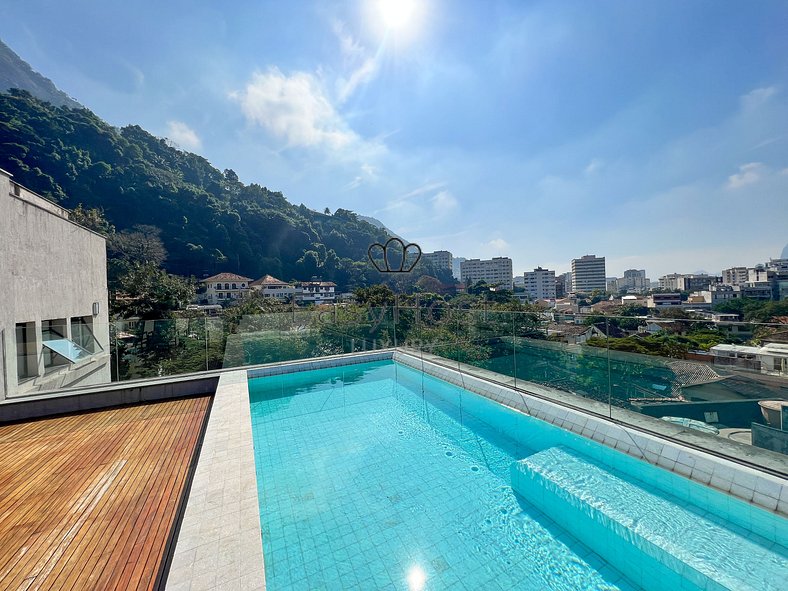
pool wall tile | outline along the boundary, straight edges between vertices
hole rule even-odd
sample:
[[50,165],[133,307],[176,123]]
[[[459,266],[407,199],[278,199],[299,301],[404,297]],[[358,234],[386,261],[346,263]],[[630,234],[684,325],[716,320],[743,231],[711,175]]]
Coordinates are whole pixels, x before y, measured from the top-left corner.
[[[776,477],[719,457],[665,440],[659,437],[628,428],[600,417],[565,407],[558,403],[538,398],[522,392],[483,380],[475,376],[444,367],[426,358],[397,350],[393,356],[396,361],[464,388],[558,427],[668,470],[672,473],[733,496],[766,510],[788,516],[788,483]],[[608,406],[584,399],[583,403],[606,411]],[[673,484],[680,491],[693,494],[677,479]],[[788,531],[781,535],[783,545],[788,541]],[[534,388],[544,393],[548,388],[534,384]],[[502,381],[510,378],[506,376],[496,376]],[[467,367],[475,372],[477,368]]]

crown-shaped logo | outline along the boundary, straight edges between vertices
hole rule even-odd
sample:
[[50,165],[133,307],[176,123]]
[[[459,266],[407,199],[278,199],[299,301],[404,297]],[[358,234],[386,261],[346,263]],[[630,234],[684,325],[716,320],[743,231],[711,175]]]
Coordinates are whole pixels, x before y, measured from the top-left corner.
[[[377,271],[384,273],[410,273],[422,257],[422,251],[420,245],[413,243],[406,243],[402,240],[393,236],[385,244],[375,243],[369,246],[368,251],[368,258]],[[399,265],[396,264],[396,259],[399,259]],[[395,260],[393,265],[391,259]]]

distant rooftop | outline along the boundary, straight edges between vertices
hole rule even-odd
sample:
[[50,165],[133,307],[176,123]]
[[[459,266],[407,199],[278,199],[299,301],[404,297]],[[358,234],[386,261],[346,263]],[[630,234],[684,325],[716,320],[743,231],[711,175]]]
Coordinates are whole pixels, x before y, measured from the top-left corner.
[[267,274],[261,278],[251,282],[249,286],[288,286],[289,284],[279,279],[274,277],[269,274]]
[[236,281],[251,282],[253,279],[232,273],[223,272],[210,277],[206,278],[201,281],[204,283],[208,282],[229,281]]

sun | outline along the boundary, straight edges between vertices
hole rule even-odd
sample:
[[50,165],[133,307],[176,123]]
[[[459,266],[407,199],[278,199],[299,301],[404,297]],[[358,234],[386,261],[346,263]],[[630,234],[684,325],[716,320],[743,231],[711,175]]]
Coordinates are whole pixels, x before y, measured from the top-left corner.
[[389,30],[400,30],[405,28],[413,21],[417,6],[417,0],[378,0],[378,10],[384,26]]

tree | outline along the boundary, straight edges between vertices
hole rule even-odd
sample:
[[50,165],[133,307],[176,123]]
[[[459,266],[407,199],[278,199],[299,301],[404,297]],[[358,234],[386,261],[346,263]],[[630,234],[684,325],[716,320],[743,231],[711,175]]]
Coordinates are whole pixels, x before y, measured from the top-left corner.
[[80,203],[74,209],[69,212],[69,220],[70,220],[88,229],[105,236],[113,235],[115,232],[115,228],[106,218],[103,209],[97,208],[86,208]]
[[157,227],[148,225],[136,225],[133,229],[110,235],[108,242],[109,257],[131,264],[142,265],[151,264],[158,267],[167,259],[167,252],[160,237],[161,232]]
[[379,284],[364,288],[359,288],[355,290],[354,295],[359,304],[363,304],[372,307],[383,307],[395,304],[395,294],[387,285]]
[[132,264],[117,280],[117,289],[112,292],[111,305],[114,313],[124,317],[137,316],[144,319],[168,318],[173,311],[184,308],[195,296],[195,287],[193,282],[167,273],[152,262],[142,264]]

